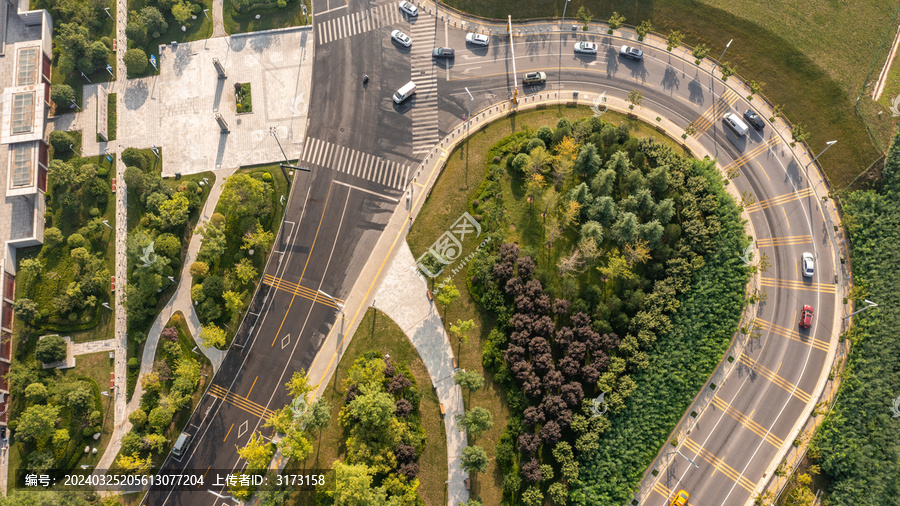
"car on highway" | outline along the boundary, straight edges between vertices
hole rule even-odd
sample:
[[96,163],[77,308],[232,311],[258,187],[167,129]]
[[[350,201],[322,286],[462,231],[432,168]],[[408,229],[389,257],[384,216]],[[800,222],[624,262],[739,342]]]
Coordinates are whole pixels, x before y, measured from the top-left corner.
[[399,1],[399,8],[404,12],[410,16],[417,16],[418,12],[418,8],[410,2],[405,0]]
[[466,40],[467,42],[475,45],[488,46],[489,42],[489,37],[483,34],[471,32],[466,35]]
[[803,252],[801,258],[803,270],[803,276],[809,278],[813,277],[814,273],[814,256],[808,252]]
[[635,47],[627,46],[623,45],[620,49],[619,54],[621,56],[635,60],[642,60],[643,56],[643,51]]
[[577,42],[574,46],[574,51],[577,53],[596,54],[598,47],[596,43],[584,41],[580,41],[582,42]]
[[800,328],[804,329],[808,329],[811,327],[812,319],[814,311],[812,306],[808,305],[804,305],[802,309],[799,324]]
[[410,37],[401,31],[399,30],[393,30],[391,33],[391,37],[393,40],[406,47],[410,47],[412,42]]
[[527,72],[523,77],[523,84],[543,84],[546,80],[546,74],[543,72]]
[[670,506],[686,506],[689,498],[689,494],[682,489],[676,494],[671,502],[670,501]]
[[744,119],[755,129],[758,131],[762,131],[765,125],[765,123],[761,117],[752,109],[747,109],[743,114]]
[[436,47],[432,53],[434,57],[453,58],[455,57],[455,53],[454,49],[450,48],[440,47]]

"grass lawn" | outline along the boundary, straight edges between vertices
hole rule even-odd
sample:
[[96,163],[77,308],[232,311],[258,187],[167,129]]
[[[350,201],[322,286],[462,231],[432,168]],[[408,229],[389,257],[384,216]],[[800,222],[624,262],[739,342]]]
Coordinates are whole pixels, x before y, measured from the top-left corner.
[[[833,185],[842,189],[879,157],[879,151],[869,137],[865,125],[867,121],[878,139],[888,139],[892,126],[867,112],[865,122],[855,113],[854,103],[875,56],[877,63],[871,80],[876,79],[887,52],[875,54],[886,32],[896,32],[896,22],[889,26],[896,4],[890,0],[873,0],[848,11],[841,4],[824,0],[780,0],[763,8],[750,0],[669,0],[665,1],[577,0],[567,7],[567,15],[573,17],[582,4],[591,11],[597,21],[606,20],[613,11],[620,12],[632,26],[649,19],[657,33],[668,34],[673,28],[685,33],[685,44],[706,43],[711,49],[709,56],[717,59],[730,39],[734,39],[723,61],[731,62],[743,78],[764,83],[763,94],[774,104],[783,104],[786,118],[794,124],[801,123],[811,132],[809,146],[818,151],[830,140],[841,140],[819,160]],[[514,11],[519,19],[561,16],[564,2],[545,2],[538,0],[511,1],[449,0],[448,4],[464,11],[490,18],[504,18]],[[887,148],[887,141],[880,141],[883,150]]]
[[[108,94],[107,126],[108,142],[116,139],[117,120],[116,97],[116,93]],[[98,142],[103,141],[101,140],[98,133]]]
[[[421,421],[427,435],[427,441],[425,449],[419,459],[420,471],[417,477],[420,481],[419,494],[429,506],[441,506],[446,504],[447,455],[444,422],[441,418],[439,404],[427,371],[417,352],[397,324],[383,313],[370,308],[363,317],[327,388],[322,391],[322,398],[332,406],[332,414],[330,423],[313,442],[314,451],[304,462],[289,462],[286,471],[308,469],[330,469],[336,460],[343,460],[346,456],[345,440],[347,436],[338,421],[338,414],[343,404],[342,384],[355,359],[370,350],[377,350],[381,353],[389,354],[395,363],[409,365],[422,395],[419,410]],[[297,492],[293,498],[291,504],[314,505],[314,494]]]
[[[291,0],[284,9],[276,7],[254,10],[246,14],[241,14],[235,11],[233,6],[234,0],[224,0],[223,13],[225,29],[228,34],[253,32],[286,27],[308,25],[311,21],[308,16],[304,15],[300,2],[296,0]],[[307,8],[307,12],[312,12],[309,1],[303,1]],[[257,14],[261,17],[256,19]]]

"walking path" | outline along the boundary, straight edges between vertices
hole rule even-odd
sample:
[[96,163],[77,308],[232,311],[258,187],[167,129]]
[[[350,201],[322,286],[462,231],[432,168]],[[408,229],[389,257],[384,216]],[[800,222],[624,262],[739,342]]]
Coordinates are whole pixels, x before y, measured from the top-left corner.
[[213,0],[212,14],[213,28],[212,34],[210,38],[224,37],[228,35],[225,31],[223,9],[224,11],[224,0]]
[[[455,421],[465,410],[461,389],[454,381],[454,355],[442,321],[434,305],[427,295],[427,283],[420,273],[408,244],[404,241],[400,246],[374,298],[375,307],[381,310],[397,323],[414,345],[430,376],[439,401],[445,411],[445,427],[447,446],[448,480],[453,486],[447,488],[463,494],[464,481],[469,474],[461,469],[460,462],[463,448],[467,445],[466,435],[458,429]],[[465,501],[456,496],[449,504]]]

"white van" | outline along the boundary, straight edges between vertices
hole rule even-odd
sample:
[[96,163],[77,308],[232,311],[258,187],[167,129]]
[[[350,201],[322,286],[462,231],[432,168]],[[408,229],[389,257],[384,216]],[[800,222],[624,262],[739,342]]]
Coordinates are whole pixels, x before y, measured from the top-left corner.
[[414,82],[410,81],[398,90],[393,97],[393,101],[397,104],[401,103],[416,93],[416,86]]
[[189,446],[191,434],[183,432],[179,436],[176,441],[172,451],[173,455],[177,457],[181,457]]
[[746,123],[737,115],[733,113],[728,113],[723,116],[723,121],[725,125],[737,135],[741,137],[745,136],[749,129]]

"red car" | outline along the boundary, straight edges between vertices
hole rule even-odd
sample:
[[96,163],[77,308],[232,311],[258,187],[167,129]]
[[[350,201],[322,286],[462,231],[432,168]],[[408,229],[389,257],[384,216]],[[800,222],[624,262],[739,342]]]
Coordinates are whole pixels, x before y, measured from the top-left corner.
[[112,193],[116,193],[116,178],[112,178],[112,183],[111,185]]
[[813,310],[812,306],[804,305],[802,310],[799,324],[800,328],[809,329],[811,326],[813,314]]
[[113,291],[114,292],[116,288],[116,280],[115,276],[111,276],[111,291]]

